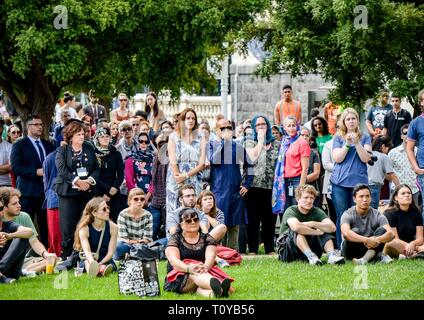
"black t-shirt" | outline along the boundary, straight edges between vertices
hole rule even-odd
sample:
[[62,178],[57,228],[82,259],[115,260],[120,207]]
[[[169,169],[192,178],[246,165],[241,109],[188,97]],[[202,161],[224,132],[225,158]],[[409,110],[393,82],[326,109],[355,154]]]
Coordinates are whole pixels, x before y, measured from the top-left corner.
[[[13,233],[17,231],[20,226],[20,225],[12,221],[3,221],[3,225],[0,231],[0,232],[9,233]],[[12,240],[8,240],[10,241],[7,241],[3,248],[0,248],[0,258],[1,258],[5,255],[11,244]]]
[[401,111],[397,113],[393,111],[387,112],[384,119],[384,126],[387,130],[387,134],[391,137],[394,148],[402,144],[401,134],[400,129],[404,124],[408,124],[412,121],[411,114],[406,110],[401,108]]
[[407,212],[401,210],[391,209],[387,209],[384,213],[388,220],[391,227],[396,228],[399,238],[400,239],[408,243],[415,240],[416,232],[416,226],[423,226],[423,219],[421,214],[419,211],[415,211],[411,209]]

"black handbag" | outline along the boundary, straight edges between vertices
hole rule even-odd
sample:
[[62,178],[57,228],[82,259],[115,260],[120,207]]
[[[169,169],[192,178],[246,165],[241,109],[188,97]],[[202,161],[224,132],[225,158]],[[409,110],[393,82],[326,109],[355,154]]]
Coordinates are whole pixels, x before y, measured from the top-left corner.
[[136,259],[144,261],[156,260],[162,260],[166,259],[164,251],[165,251],[165,247],[161,244],[159,242],[155,241],[148,244],[133,244],[130,250],[130,256],[132,259]]

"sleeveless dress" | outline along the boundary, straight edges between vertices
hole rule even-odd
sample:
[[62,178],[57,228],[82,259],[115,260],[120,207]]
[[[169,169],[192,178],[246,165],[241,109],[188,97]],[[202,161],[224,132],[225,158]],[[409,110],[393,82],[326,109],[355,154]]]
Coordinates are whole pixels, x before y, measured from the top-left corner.
[[[179,170],[180,173],[187,173],[199,164],[200,154],[200,140],[196,138],[192,142],[191,144],[188,144],[181,139],[173,132],[168,139],[174,139],[176,147],[176,157]],[[176,183],[172,169],[169,168],[167,173],[166,188],[166,201],[167,215],[179,207],[178,200],[178,190],[181,185]],[[201,190],[202,176],[200,171],[197,175],[193,176],[186,180],[185,180],[183,184],[192,184],[195,188],[196,196],[200,194]]]

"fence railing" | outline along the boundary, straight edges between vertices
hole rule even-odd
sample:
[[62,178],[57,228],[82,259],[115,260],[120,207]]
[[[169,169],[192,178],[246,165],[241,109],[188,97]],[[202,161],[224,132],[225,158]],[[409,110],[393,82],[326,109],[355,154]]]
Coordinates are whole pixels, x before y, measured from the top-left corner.
[[[222,113],[221,106],[221,96],[196,96],[182,95],[178,101],[174,102],[168,97],[158,97],[158,102],[160,109],[164,112],[167,119],[170,121],[175,114],[189,107],[195,109],[199,122],[202,118],[208,120],[211,127],[215,127],[215,116]],[[146,94],[139,94],[134,97],[132,108],[135,110],[144,110],[144,107],[146,99]],[[231,96],[228,94],[227,105],[227,109],[228,111],[226,117],[230,119],[231,117]]]

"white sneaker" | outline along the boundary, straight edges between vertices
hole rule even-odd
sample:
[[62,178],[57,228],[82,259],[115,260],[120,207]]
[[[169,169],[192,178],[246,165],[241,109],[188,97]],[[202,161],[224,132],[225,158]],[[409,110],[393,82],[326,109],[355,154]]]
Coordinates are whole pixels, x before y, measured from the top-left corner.
[[363,265],[367,264],[367,261],[365,259],[361,258],[353,258],[352,260],[354,264],[359,265]]
[[230,267],[230,264],[224,259],[219,259],[217,263],[217,265],[221,268]]
[[33,278],[37,276],[36,272],[34,271],[27,271],[26,269],[22,269],[21,272],[22,276],[30,278]]
[[322,265],[322,261],[315,255],[310,259],[309,260],[309,264],[314,265]]
[[393,262],[394,261],[390,256],[383,254],[381,254],[381,259],[379,260],[383,263],[388,264]]
[[331,255],[328,260],[328,264],[332,264],[335,265],[344,264],[345,262],[345,260],[343,256]]

